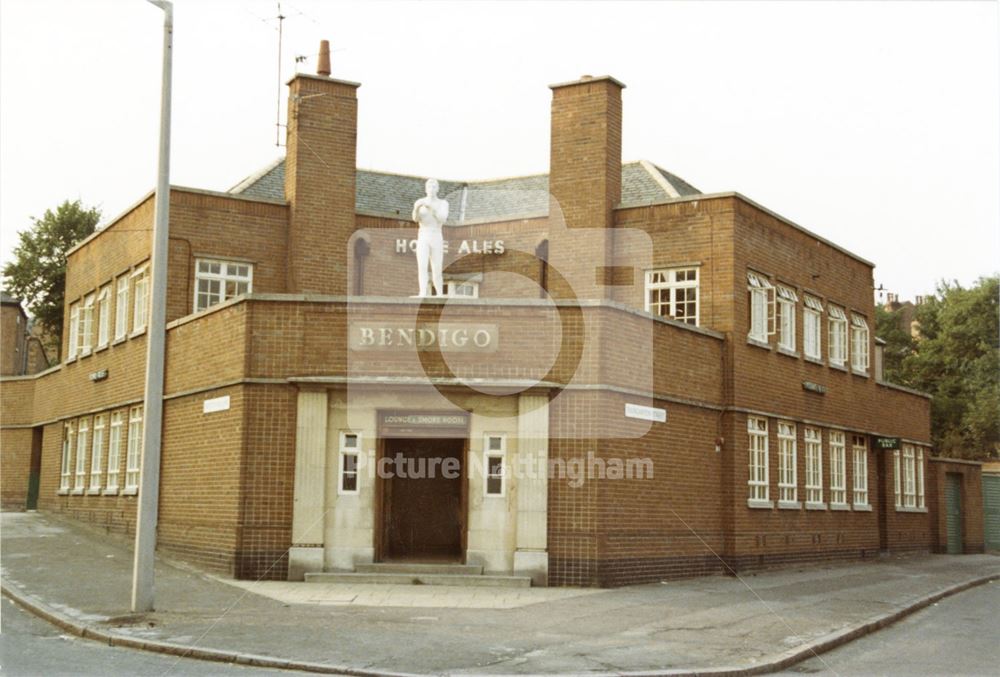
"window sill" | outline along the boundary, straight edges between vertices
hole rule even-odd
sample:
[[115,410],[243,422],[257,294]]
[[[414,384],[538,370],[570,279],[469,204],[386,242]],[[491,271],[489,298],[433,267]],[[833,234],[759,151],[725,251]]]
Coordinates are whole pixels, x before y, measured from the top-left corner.
[[63,496],[68,495],[69,495],[69,490],[67,489],[60,489],[57,491],[57,495]]
[[832,511],[850,511],[851,509],[850,505],[845,503],[831,503],[828,508]]
[[869,377],[869,373],[867,371],[863,371],[855,369],[852,369],[852,374],[866,379]]
[[870,504],[853,504],[853,511],[858,511],[871,512],[873,509]]
[[828,509],[827,503],[806,502],[805,507],[806,510],[820,510],[824,511]]
[[137,495],[138,491],[138,487],[132,487],[130,488],[126,488],[121,491],[119,495],[128,496],[132,496]]
[[109,344],[105,344],[97,347],[94,352],[100,352],[108,349],[109,348]]
[[821,366],[825,366],[825,364],[821,358],[814,357],[806,355],[803,359],[807,362]]
[[844,372],[844,373],[848,373],[848,368],[844,365],[830,362],[829,365],[830,368],[833,369]]
[[93,353],[92,349],[88,348],[79,353],[78,355],[78,359],[80,359],[91,356]]
[[120,336],[122,337],[117,337],[113,340],[111,344],[112,346],[121,344],[126,342],[127,338],[127,336]]
[[85,491],[81,488],[79,489],[74,489],[71,493],[70,495],[75,495],[73,496],[79,495],[83,495]]
[[759,509],[773,509],[774,505],[772,501],[768,500],[758,499],[747,499],[747,504],[748,508]]
[[777,348],[777,353],[788,357],[797,359],[801,356],[797,351],[786,348],[779,345]]
[[70,364],[74,362],[78,359],[76,355],[74,355],[69,357],[63,362],[66,364]]
[[98,488],[99,489],[90,489],[86,492],[88,496],[89,495],[100,495],[102,491]]
[[927,508],[905,507],[895,507],[896,512],[915,513],[926,513],[928,512]]
[[778,501],[778,509],[789,510],[802,510],[802,503],[798,501]]
[[747,337],[747,344],[753,346],[764,349],[768,350],[772,350],[772,346],[768,343],[751,337]]
[[128,338],[131,339],[141,336],[146,333],[146,327],[141,328],[141,329],[134,331],[128,335]]
[[114,489],[107,489],[102,492],[103,497],[104,496],[116,496],[120,493],[119,492],[117,488],[112,488]]

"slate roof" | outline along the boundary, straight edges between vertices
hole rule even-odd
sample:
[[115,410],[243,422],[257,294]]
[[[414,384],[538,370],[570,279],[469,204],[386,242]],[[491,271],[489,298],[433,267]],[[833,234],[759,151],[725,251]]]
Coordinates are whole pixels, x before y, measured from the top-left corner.
[[[548,214],[548,174],[468,182],[440,180],[439,195],[449,201],[450,208],[448,223],[453,225],[520,218],[543,216]],[[358,169],[356,183],[356,211],[360,213],[409,219],[414,201],[423,196],[426,178]],[[680,178],[647,161],[623,163],[621,207],[633,207],[673,198],[701,194],[698,190]],[[279,159],[259,172],[246,178],[228,192],[248,197],[284,201],[284,159]]]

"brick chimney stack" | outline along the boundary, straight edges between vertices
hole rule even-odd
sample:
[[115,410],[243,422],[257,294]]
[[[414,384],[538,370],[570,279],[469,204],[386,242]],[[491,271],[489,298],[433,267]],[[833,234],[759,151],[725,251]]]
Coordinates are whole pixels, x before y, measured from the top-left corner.
[[290,205],[287,256],[287,292],[341,295],[348,293],[348,241],[355,228],[355,192],[358,83],[329,78],[329,43],[322,41],[316,75],[298,74],[289,81],[288,117],[285,166],[285,197]]
[[[592,298],[609,298],[611,293],[606,274],[610,272],[612,238],[597,236],[574,237],[572,231],[578,229],[609,229],[614,226],[613,211],[621,199],[622,90],[626,85],[612,77],[583,75],[580,80],[552,85],[550,165],[549,190],[553,203],[549,217],[555,217],[560,211],[570,232],[567,237],[554,237],[550,248],[550,261],[559,272],[572,282],[576,294]],[[598,270],[574,269],[574,262],[591,261],[598,260]]]

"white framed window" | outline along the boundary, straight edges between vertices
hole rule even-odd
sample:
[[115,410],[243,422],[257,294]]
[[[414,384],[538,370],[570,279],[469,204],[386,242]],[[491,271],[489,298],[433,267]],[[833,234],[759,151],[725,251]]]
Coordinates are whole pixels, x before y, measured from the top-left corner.
[[506,490],[506,435],[497,433],[487,433],[484,437],[484,495],[489,496],[505,496]]
[[822,438],[820,429],[806,427],[804,431],[806,457],[805,461],[806,471],[806,503],[823,504],[823,476],[822,453]]
[[796,309],[798,298],[796,293],[793,289],[779,285],[776,289],[778,320],[779,347],[787,351],[794,352],[796,348]]
[[862,373],[867,373],[869,366],[869,328],[865,318],[859,314],[851,313],[851,363],[854,371]]
[[69,490],[70,486],[72,473],[71,464],[71,456],[75,441],[74,427],[72,423],[66,423],[64,426],[64,434],[61,463],[60,486],[60,491],[64,492]]
[[75,303],[70,306],[69,335],[67,345],[68,359],[72,359],[77,356],[79,345],[79,327],[80,307],[80,303]]
[[[903,444],[903,463],[902,472],[900,472],[899,451],[896,451],[896,508],[924,508],[924,449],[915,447],[911,444]],[[902,496],[900,496],[900,485],[902,485]]]
[[125,491],[135,492],[138,488],[143,438],[143,406],[131,407],[129,414],[125,483]]
[[806,357],[817,360],[822,360],[822,316],[824,309],[821,301],[813,296],[804,295],[803,322],[803,337],[804,341],[803,350]]
[[748,270],[747,276],[750,305],[750,325],[748,337],[752,340],[766,343],[769,336],[775,334],[775,290],[766,277]]
[[783,422],[778,422],[779,465],[778,474],[779,502],[792,503],[797,502],[797,451],[796,428],[794,424]]
[[114,335],[115,341],[126,337],[127,332],[129,285],[129,277],[124,275],[117,279],[116,284],[115,315],[115,324]]
[[195,312],[202,310],[242,294],[250,293],[252,289],[252,280],[253,266],[246,262],[238,262],[214,259],[196,259],[196,270],[194,308]]
[[830,431],[829,436],[830,458],[830,504],[847,505],[846,482],[846,453],[845,434],[841,431]]
[[645,310],[658,316],[667,317],[695,326],[699,325],[699,271],[696,267],[649,270],[645,274]]
[[749,441],[749,497],[751,501],[769,501],[768,460],[768,424],[767,419],[756,417],[749,417],[747,422]]
[[119,486],[119,471],[122,441],[123,421],[123,414],[120,410],[111,414],[110,423],[107,477],[105,490],[109,493],[117,491]]
[[80,310],[78,337],[79,344],[78,349],[78,353],[85,356],[91,353],[93,345],[94,314],[96,294],[90,294],[86,297]]
[[110,334],[110,317],[111,289],[110,285],[105,285],[99,292],[97,301],[98,313],[97,347],[102,348],[108,345]]
[[479,298],[479,282],[475,280],[451,279],[444,279],[444,295],[448,297],[471,298]]
[[843,309],[837,306],[829,305],[829,359],[832,364],[839,366],[845,366],[847,358],[847,320],[846,315]]
[[81,492],[84,490],[87,468],[86,463],[89,444],[89,430],[90,424],[89,419],[85,418],[79,420],[77,428],[77,435],[76,456],[75,471],[74,492]]
[[149,275],[147,266],[143,266],[132,274],[134,288],[132,328],[133,333],[138,333],[145,329],[148,318],[149,288]]
[[106,417],[103,415],[97,415],[94,420],[93,441],[91,455],[90,480],[89,487],[90,491],[99,491],[101,487],[104,437],[106,426]]
[[896,488],[896,508],[903,508],[903,499],[902,484],[903,480],[902,475],[902,468],[900,467],[899,456],[899,449],[892,452],[893,464],[893,476],[895,480]]
[[853,504],[859,506],[868,506],[868,467],[867,446],[866,437],[859,435],[852,435],[852,442],[853,472]]
[[340,434],[340,461],[338,489],[338,493],[344,495],[353,495],[359,493],[359,478],[358,474],[359,458],[361,451],[361,435],[355,432],[343,431]]

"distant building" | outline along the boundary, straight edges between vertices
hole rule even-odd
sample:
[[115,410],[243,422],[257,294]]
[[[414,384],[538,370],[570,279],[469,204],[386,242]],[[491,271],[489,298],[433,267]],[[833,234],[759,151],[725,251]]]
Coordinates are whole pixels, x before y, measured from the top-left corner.
[[883,305],[883,309],[889,312],[898,313],[898,320],[900,329],[910,334],[913,339],[920,339],[920,325],[916,318],[916,308],[924,303],[924,297],[919,295],[915,297],[915,301],[900,301],[898,295],[893,293],[888,293],[886,297],[886,301]]
[[0,354],[0,376],[18,376],[35,374],[47,368],[48,362],[43,344],[34,322],[30,320],[23,309],[21,301],[4,292],[0,296]]

